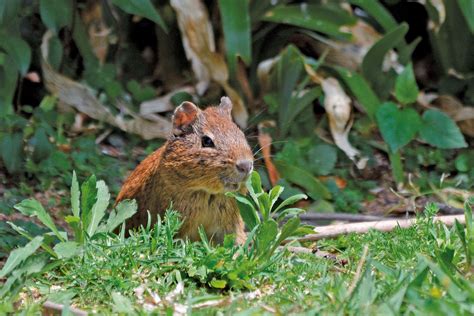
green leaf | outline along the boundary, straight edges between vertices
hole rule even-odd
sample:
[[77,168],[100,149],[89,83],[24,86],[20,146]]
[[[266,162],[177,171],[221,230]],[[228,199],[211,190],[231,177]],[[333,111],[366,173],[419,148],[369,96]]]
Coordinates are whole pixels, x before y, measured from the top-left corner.
[[228,192],[227,191],[226,195],[235,198],[242,218],[247,227],[251,230],[256,226],[259,221],[258,215],[254,205],[252,203],[248,198],[238,193]]
[[7,115],[13,114],[13,107],[12,103],[14,95],[16,88],[18,76],[18,72],[15,66],[15,63],[11,57],[7,55],[3,54],[5,61],[0,67],[0,117],[3,117]]
[[250,65],[252,56],[251,49],[251,26],[249,14],[249,0],[241,0],[237,1],[231,0],[219,0],[219,6],[223,28],[226,52],[226,56],[231,74],[235,74],[236,66],[237,56],[241,57],[244,62],[248,65]]
[[392,77],[390,74],[383,72],[382,66],[386,55],[390,50],[394,48],[403,41],[404,37],[408,31],[408,25],[405,23],[402,24],[388,33],[373,45],[364,57],[362,64],[362,72],[364,76],[369,82],[379,96],[385,96],[393,86]]
[[30,141],[33,147],[33,151],[32,158],[34,162],[38,163],[48,158],[55,147],[50,143],[46,131],[43,127],[38,127]]
[[417,112],[411,108],[398,109],[397,105],[391,102],[385,102],[379,109],[376,116],[379,128],[384,140],[389,146],[391,151],[394,153],[414,139],[420,127],[421,121]]
[[59,1],[53,0],[40,0],[40,15],[43,22],[47,28],[53,30],[55,34],[58,34],[61,28],[67,26],[71,26],[73,18],[74,11],[73,4],[73,0],[63,0]]
[[39,106],[44,112],[48,112],[52,110],[56,104],[57,101],[57,97],[52,95],[46,95],[42,100]]
[[276,240],[276,237],[278,233],[278,224],[274,220],[270,219],[261,224],[257,233],[256,238],[257,253],[260,255],[265,253],[270,250],[273,244]]
[[23,214],[31,217],[35,216],[58,237],[58,240],[65,241],[63,237],[57,229],[50,215],[46,211],[43,207],[40,202],[34,199],[30,198],[22,201],[13,207]]
[[331,195],[328,189],[316,178],[312,174],[305,170],[295,166],[291,165],[279,160],[274,160],[278,170],[285,179],[291,182],[304,188],[310,197],[315,200],[323,198],[324,199],[329,199]]
[[29,68],[31,60],[31,49],[26,41],[19,37],[4,34],[0,33],[0,48],[3,48],[11,59],[12,59],[17,69],[23,77],[26,74]]
[[112,295],[113,305],[112,305],[114,312],[118,313],[131,314],[135,314],[134,310],[133,305],[129,298],[128,298],[117,292],[112,292]]
[[309,167],[315,174],[320,175],[328,175],[334,168],[337,161],[337,151],[335,147],[327,144],[318,144],[310,149],[308,152],[309,162]]
[[13,250],[7,260],[5,264],[0,272],[0,278],[3,278],[11,272],[20,264],[26,259],[32,255],[40,246],[43,241],[43,236],[37,236],[23,247]]
[[270,208],[270,212],[277,201],[281,194],[284,190],[284,187],[277,185],[271,189],[269,193],[270,203],[271,201]]
[[474,1],[470,0],[457,0],[458,4],[465,19],[469,27],[471,33],[474,33]]
[[404,104],[414,103],[417,99],[419,92],[414,73],[413,68],[411,63],[404,68],[401,74],[397,77],[395,85],[395,95],[398,101]]
[[429,144],[436,147],[444,149],[450,149],[467,147],[467,143],[465,141],[463,136],[455,122],[447,115],[440,111],[431,109],[426,111],[425,111],[422,117],[422,122],[420,132],[420,137]]
[[320,32],[339,39],[351,39],[351,34],[348,32],[344,32],[342,26],[355,24],[358,20],[349,14],[341,8],[333,6],[302,3],[303,4],[294,4],[278,6],[270,10],[264,15],[263,20],[265,21],[288,24]]
[[48,58],[49,63],[52,67],[54,70],[58,71],[60,67],[63,56],[63,47],[61,42],[57,35],[53,35],[49,40],[49,49],[47,58]]
[[112,3],[127,13],[139,16],[144,17],[156,23],[167,33],[167,27],[163,20],[153,5],[149,0],[112,0]]
[[301,200],[307,199],[308,198],[307,195],[303,194],[296,194],[286,199],[276,208],[274,212],[277,212],[283,209],[284,207],[289,206],[290,206]]
[[73,241],[68,241],[66,242],[61,242],[55,245],[53,249],[55,249],[54,250],[58,256],[58,258],[69,258],[73,257],[79,253],[80,249],[80,247],[78,243]]
[[97,194],[96,179],[95,175],[91,175],[81,186],[81,218],[84,229],[88,228],[91,221],[92,215],[92,206],[96,203],[97,199]]
[[92,209],[92,217],[89,225],[87,229],[87,233],[89,236],[93,236],[97,229],[100,222],[104,216],[110,200],[110,194],[107,186],[103,180],[99,180],[96,185],[97,189],[97,200]]
[[116,227],[125,222],[125,220],[133,216],[137,211],[137,204],[135,200],[125,200],[120,202],[110,214],[106,224],[103,228],[99,229],[99,231],[112,232]]
[[300,219],[297,217],[292,217],[284,224],[281,230],[281,232],[277,242],[277,245],[281,244],[281,242],[289,237],[294,236],[292,235],[296,232],[300,225]]
[[349,88],[351,92],[362,106],[372,120],[375,120],[375,116],[381,102],[377,95],[375,93],[365,79],[356,72],[351,71],[342,67],[333,67],[337,72],[339,76]]
[[1,156],[5,166],[7,170],[10,174],[15,174],[22,170],[24,156],[23,141],[23,133],[13,133],[11,134],[4,134],[1,139],[0,146]]
[[73,173],[71,187],[70,193],[71,197],[71,201],[72,213],[76,218],[80,218],[80,194],[79,185],[75,171],[73,171]]
[[5,26],[5,29],[8,29],[14,25],[19,21],[18,15],[21,10],[22,5],[22,1],[10,0],[2,0],[4,1],[0,1],[0,25],[0,29]]
[[209,284],[210,284],[211,287],[220,289],[224,289],[226,287],[227,283],[227,281],[225,280],[212,279]]

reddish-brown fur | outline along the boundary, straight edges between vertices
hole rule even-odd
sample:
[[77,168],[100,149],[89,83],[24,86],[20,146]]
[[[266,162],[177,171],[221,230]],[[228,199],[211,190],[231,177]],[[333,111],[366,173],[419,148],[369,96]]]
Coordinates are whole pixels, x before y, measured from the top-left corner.
[[[125,182],[117,198],[117,202],[126,199],[136,199],[138,204],[138,213],[128,222],[128,227],[135,227],[145,225],[148,217],[147,209],[154,220],[157,214],[163,215],[165,211],[170,205],[182,215],[183,225],[180,230],[180,237],[187,237],[193,240],[199,240],[198,227],[203,226],[209,238],[217,242],[221,242],[225,234],[235,233],[239,243],[245,241],[244,225],[234,199],[225,196],[225,192],[231,190],[245,191],[243,183],[249,175],[237,169],[236,164],[241,160],[252,161],[253,155],[243,133],[232,121],[230,113],[231,105],[229,98],[222,98],[221,105],[200,110],[191,103],[185,102],[176,111],[173,119],[174,133],[165,144],[141,162]],[[210,136],[215,146],[214,148],[202,147],[202,136]]]

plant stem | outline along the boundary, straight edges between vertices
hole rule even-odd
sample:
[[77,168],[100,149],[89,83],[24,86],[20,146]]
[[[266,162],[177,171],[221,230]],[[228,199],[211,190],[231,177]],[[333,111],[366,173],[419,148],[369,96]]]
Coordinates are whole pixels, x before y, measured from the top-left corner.
[[404,176],[403,165],[401,160],[401,156],[399,151],[395,152],[396,153],[389,152],[389,157],[392,170],[392,173],[397,185],[403,183],[404,183]]

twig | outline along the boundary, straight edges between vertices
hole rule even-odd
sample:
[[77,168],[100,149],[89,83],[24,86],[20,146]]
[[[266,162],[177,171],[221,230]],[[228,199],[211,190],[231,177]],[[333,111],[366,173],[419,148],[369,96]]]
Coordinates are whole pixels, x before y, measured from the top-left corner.
[[347,297],[351,297],[353,292],[355,289],[361,277],[362,269],[365,263],[367,257],[368,251],[368,245],[365,245],[364,247],[362,256],[360,260],[359,261],[356,271],[353,281],[348,290],[348,294]]
[[[323,226],[314,228],[317,234],[310,234],[298,239],[299,242],[308,241],[315,241],[323,239],[333,238],[350,233],[355,233],[359,234],[366,233],[371,229],[378,230],[378,231],[387,232],[391,231],[397,227],[407,228],[415,224],[416,219],[403,219],[399,220],[391,220],[372,222],[365,222]],[[447,216],[440,216],[434,217],[434,222],[441,222],[448,226],[452,226],[456,219],[462,224],[465,224],[465,219],[464,215],[451,215]]]
[[[47,310],[48,311],[52,313],[55,311],[63,312],[66,306],[62,304],[58,304],[50,301],[46,301],[43,305],[43,308],[47,311],[44,311],[44,314],[48,314]],[[69,307],[69,311],[75,315],[82,316],[87,316],[88,314],[87,312],[73,307]]]
[[353,222],[374,221],[378,221],[394,219],[394,218],[380,216],[370,215],[359,214],[341,213],[314,213],[310,212],[306,213],[300,215],[300,219],[303,221],[312,221],[333,220],[348,221]]

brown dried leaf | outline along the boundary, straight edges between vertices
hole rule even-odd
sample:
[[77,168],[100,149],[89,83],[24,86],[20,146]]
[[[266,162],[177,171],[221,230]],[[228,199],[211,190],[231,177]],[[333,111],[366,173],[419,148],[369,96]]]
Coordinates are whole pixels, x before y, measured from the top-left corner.
[[269,177],[272,186],[274,186],[279,182],[280,176],[276,167],[273,163],[271,157],[271,149],[272,139],[269,133],[265,132],[265,128],[271,126],[275,126],[275,121],[266,121],[259,123],[258,128],[259,135],[258,136],[258,140],[264,161]]
[[101,2],[99,1],[88,1],[85,10],[82,11],[81,16],[89,36],[89,41],[94,53],[102,65],[104,63],[107,55],[109,44],[109,37],[111,34],[111,28],[107,27],[107,26],[103,18]]

